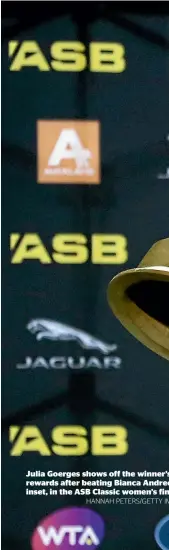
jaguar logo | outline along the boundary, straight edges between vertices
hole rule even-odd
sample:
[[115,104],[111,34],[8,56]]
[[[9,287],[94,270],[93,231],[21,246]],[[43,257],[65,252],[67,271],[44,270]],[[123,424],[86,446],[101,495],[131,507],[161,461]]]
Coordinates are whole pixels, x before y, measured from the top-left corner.
[[117,349],[117,344],[108,344],[108,343],[98,339],[84,331],[58,322],[46,319],[36,319],[30,321],[27,326],[27,328],[31,333],[36,335],[36,339],[39,341],[43,339],[47,339],[55,341],[71,341],[69,340],[75,341],[84,349],[92,349],[97,350],[101,352],[105,355],[111,353]]

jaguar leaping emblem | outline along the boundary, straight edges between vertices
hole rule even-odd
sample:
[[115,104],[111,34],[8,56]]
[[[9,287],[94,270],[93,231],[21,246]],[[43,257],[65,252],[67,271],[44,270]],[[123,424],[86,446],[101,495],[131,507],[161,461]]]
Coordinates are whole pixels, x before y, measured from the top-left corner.
[[94,349],[99,351],[106,355],[116,350],[118,345],[114,344],[109,344],[103,341],[98,339],[84,331],[61,323],[46,319],[37,319],[29,321],[27,328],[31,333],[36,335],[36,339],[39,341],[43,339],[47,339],[55,341],[71,341],[69,340],[75,341],[84,349]]

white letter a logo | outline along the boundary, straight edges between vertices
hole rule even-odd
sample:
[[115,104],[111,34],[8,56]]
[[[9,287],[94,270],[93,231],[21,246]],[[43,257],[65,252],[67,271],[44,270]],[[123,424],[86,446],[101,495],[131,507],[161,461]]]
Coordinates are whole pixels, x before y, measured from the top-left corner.
[[82,144],[75,130],[71,129],[62,130],[48,161],[48,166],[58,166],[62,159],[72,159],[76,161],[77,168],[88,168],[88,160],[92,157],[91,152],[87,149],[83,148]]

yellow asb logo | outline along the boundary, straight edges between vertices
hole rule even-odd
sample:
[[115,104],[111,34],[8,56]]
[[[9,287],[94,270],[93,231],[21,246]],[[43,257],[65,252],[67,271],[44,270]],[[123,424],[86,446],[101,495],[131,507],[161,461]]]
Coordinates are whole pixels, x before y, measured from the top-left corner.
[[11,456],[20,456],[25,452],[37,452],[43,456],[50,456],[54,454],[61,456],[81,456],[86,454],[90,451],[92,455],[102,456],[125,455],[128,451],[128,440],[127,442],[128,432],[124,427],[116,425],[112,425],[92,426],[90,437],[91,443],[89,447],[87,428],[79,425],[73,425],[56,426],[52,429],[51,436],[51,444],[47,443],[38,427],[30,425],[24,427],[15,425],[9,427],[9,440],[12,445],[10,453]]
[[82,264],[88,261],[94,264],[122,264],[128,261],[127,239],[124,235],[116,234],[92,234],[89,243],[86,236],[80,233],[56,234],[53,236],[51,244],[52,246],[52,252],[49,252],[46,246],[42,241],[40,236],[35,233],[29,233],[22,235],[19,233],[12,233],[10,236],[10,249],[12,253],[11,260],[11,264],[19,264],[31,260],[38,261],[43,264],[50,264],[54,262],[61,264]]
[[88,66],[86,47],[82,42],[76,41],[58,41],[51,44],[49,51],[50,60],[46,58],[44,53],[39,45],[36,41],[24,41],[20,43],[16,40],[11,40],[8,45],[8,55],[11,62],[9,67],[10,71],[20,71],[26,67],[35,67],[40,71],[44,72],[54,70],[54,71],[71,72],[80,72],[88,68],[91,72],[122,73],[126,68],[125,48],[122,44],[113,42],[90,42],[88,48],[89,64]]

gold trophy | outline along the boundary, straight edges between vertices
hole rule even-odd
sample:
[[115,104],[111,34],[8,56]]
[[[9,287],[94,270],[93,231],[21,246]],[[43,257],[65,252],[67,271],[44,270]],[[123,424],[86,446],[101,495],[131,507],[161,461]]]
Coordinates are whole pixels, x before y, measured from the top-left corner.
[[169,361],[169,238],[157,241],[147,253],[137,268],[124,271],[114,277],[109,284],[108,289],[108,302],[113,312],[127,330],[141,342],[150,349]]

